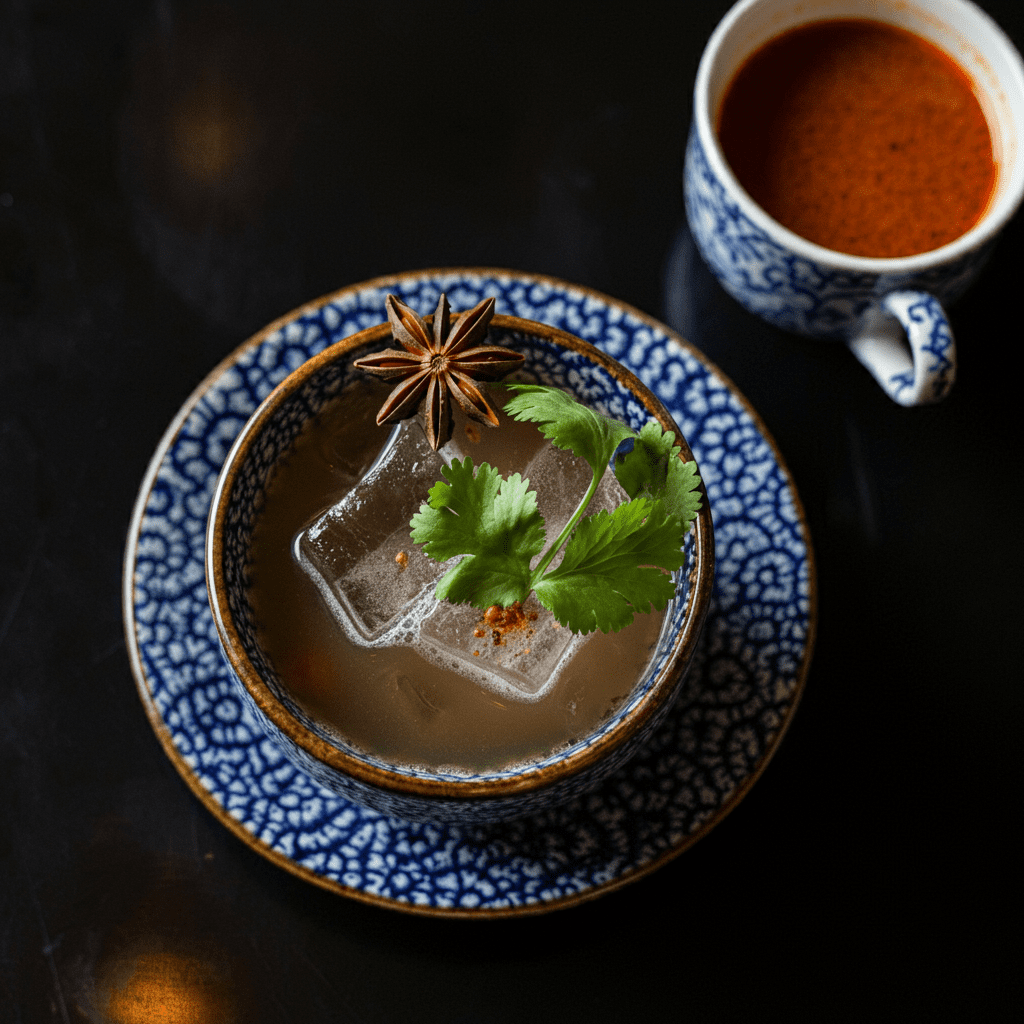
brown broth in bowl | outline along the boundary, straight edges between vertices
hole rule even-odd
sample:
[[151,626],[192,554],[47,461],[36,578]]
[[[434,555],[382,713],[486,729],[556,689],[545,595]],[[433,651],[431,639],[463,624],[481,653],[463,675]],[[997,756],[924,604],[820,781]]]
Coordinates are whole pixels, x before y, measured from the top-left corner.
[[980,221],[992,196],[996,174],[989,128],[969,77],[945,52],[911,32],[884,23],[857,19],[840,19],[800,25],[771,40],[745,61],[730,83],[720,108],[717,131],[727,161],[746,192],[774,219],[797,234],[830,250],[866,257],[904,257],[930,251],[957,239]]
[[[353,642],[331,614],[320,593],[295,557],[297,534],[352,489],[383,446],[391,428],[374,426],[373,417],[390,389],[367,380],[358,384],[307,426],[271,480],[253,541],[251,595],[263,646],[293,698],[312,717],[351,746],[402,765],[467,773],[495,770],[546,756],[591,733],[625,699],[642,676],[660,636],[663,614],[638,615],[631,626],[616,634],[595,633],[583,643],[553,684],[538,700],[512,700],[407,646],[372,646]],[[515,423],[503,415],[500,429],[479,428],[459,418],[455,428],[468,437],[475,464],[486,460],[506,474],[527,461],[545,442],[535,425]],[[469,609],[471,640],[483,661],[490,657],[514,659],[540,637],[534,631],[561,629],[539,605],[525,604],[525,615],[510,623],[493,623]],[[427,558],[410,539],[395,556],[385,559],[373,585],[383,587],[422,570]],[[427,497],[426,492],[412,496],[415,510]],[[532,481],[543,499],[545,481]]]

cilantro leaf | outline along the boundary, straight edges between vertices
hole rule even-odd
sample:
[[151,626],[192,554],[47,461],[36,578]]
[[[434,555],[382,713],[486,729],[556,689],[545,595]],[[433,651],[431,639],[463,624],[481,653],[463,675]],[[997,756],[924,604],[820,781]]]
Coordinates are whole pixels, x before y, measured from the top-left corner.
[[700,493],[699,488],[700,482],[695,461],[683,462],[675,454],[670,462],[665,489],[659,498],[667,513],[676,517],[685,529],[695,519],[701,507]]
[[675,446],[675,433],[662,431],[657,422],[652,420],[647,423],[633,441],[632,448],[615,454],[614,471],[617,479],[630,498],[642,496],[660,500],[668,513],[677,517],[685,528],[701,508],[698,477],[695,462],[682,462],[679,457],[680,447]]
[[603,511],[582,520],[568,543],[562,562],[533,585],[538,597],[562,625],[580,633],[617,631],[630,623],[635,613],[647,613],[653,608],[662,610],[675,593],[675,582],[664,570],[678,569],[684,562],[678,521],[664,511],[659,502],[640,497],[620,506],[610,513]]
[[495,468],[484,462],[475,475],[471,457],[441,469],[445,480],[437,482],[429,491],[429,500],[411,520],[411,539],[423,545],[426,555],[443,562],[456,555],[466,555],[438,583],[435,596],[458,603],[468,603],[479,608],[525,600],[530,590],[530,561],[544,546],[544,522],[537,508],[536,492],[529,490],[529,481],[516,474],[504,479]]
[[[676,591],[670,573],[684,565],[683,546],[689,526],[700,508],[699,480],[694,462],[682,463],[674,435],[651,420],[639,433],[583,405],[557,389],[535,385],[510,384],[516,395],[505,404],[505,412],[519,420],[538,423],[543,434],[555,445],[585,460],[592,467],[593,481],[556,540],[541,554],[546,538],[534,491],[518,473],[505,479],[486,462],[475,474],[472,459],[453,460],[411,522],[413,540],[423,545],[426,554],[439,561],[464,556],[439,580],[436,597],[483,608],[525,600],[531,589],[562,625],[580,633],[617,631],[628,625],[636,614],[663,609]],[[616,476],[631,500],[612,511],[584,517],[584,512],[613,456]],[[564,547],[562,561],[553,569],[548,568]]]
[[504,411],[515,419],[539,424],[542,434],[556,446],[586,460],[596,475],[602,474],[616,449],[623,440],[634,436],[634,432],[626,425],[577,402],[569,395],[555,388],[538,385],[513,383],[506,386],[517,393],[504,407]]
[[434,592],[438,600],[447,600],[456,604],[468,604],[482,611],[493,605],[507,607],[517,601],[525,601],[531,589],[529,566],[496,552],[489,552],[463,558],[440,579]]
[[[650,420],[635,437],[631,446],[625,445],[622,451],[615,453],[614,470],[617,479],[630,498],[635,498],[644,492],[650,496],[664,487],[667,475],[669,459],[673,453],[674,434],[662,431],[657,422]],[[674,453],[678,454],[680,449],[676,448]]]

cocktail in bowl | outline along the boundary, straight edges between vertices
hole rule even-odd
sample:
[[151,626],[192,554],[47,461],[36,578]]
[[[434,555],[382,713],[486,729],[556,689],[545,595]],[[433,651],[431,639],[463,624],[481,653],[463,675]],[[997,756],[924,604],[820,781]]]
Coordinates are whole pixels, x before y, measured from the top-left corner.
[[442,298],[432,319],[389,299],[389,322],[348,337],[303,363],[263,401],[235,441],[217,481],[207,535],[207,583],[217,634],[236,683],[269,738],[313,778],[352,801],[403,819],[480,823],[517,817],[567,801],[595,786],[637,751],[671,706],[690,665],[712,594],[714,558],[710,509],[691,453],[669,413],[636,376],[588,343],[541,323],[495,314],[487,302],[457,317]]

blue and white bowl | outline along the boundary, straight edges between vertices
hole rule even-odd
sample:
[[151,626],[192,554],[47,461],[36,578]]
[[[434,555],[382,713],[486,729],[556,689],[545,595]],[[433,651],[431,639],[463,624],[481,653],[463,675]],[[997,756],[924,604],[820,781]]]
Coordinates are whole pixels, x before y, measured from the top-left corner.
[[[269,737],[309,776],[348,799],[402,819],[481,824],[508,819],[557,805],[593,788],[637,751],[669,709],[689,668],[711,598],[714,576],[712,521],[706,493],[697,520],[686,538],[686,565],[677,575],[677,593],[666,612],[669,621],[646,675],[623,704],[595,732],[565,750],[526,765],[472,776],[407,768],[349,746],[307,714],[293,701],[259,642],[248,591],[253,533],[267,483],[305,424],[362,372],[352,367],[355,359],[386,346],[391,329],[384,323],[337,342],[296,369],[261,403],[236,440],[221,472],[211,506],[206,548],[208,592],[221,645],[239,690]],[[593,346],[565,332],[532,321],[498,315],[491,322],[489,341],[524,353],[523,373],[541,383],[566,388],[578,399],[638,429],[652,417],[676,435],[684,462],[694,459],[680,431],[661,402],[628,370]]]

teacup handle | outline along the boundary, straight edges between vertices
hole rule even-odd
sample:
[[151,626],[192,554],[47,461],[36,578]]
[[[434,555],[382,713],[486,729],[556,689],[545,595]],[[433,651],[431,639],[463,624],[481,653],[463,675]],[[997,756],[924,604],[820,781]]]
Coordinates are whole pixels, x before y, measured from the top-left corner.
[[887,294],[863,319],[857,334],[847,344],[860,361],[873,375],[892,399],[903,406],[914,406],[937,402],[945,398],[954,383],[956,371],[955,343],[948,319],[939,302],[931,295],[918,291],[895,291]]

